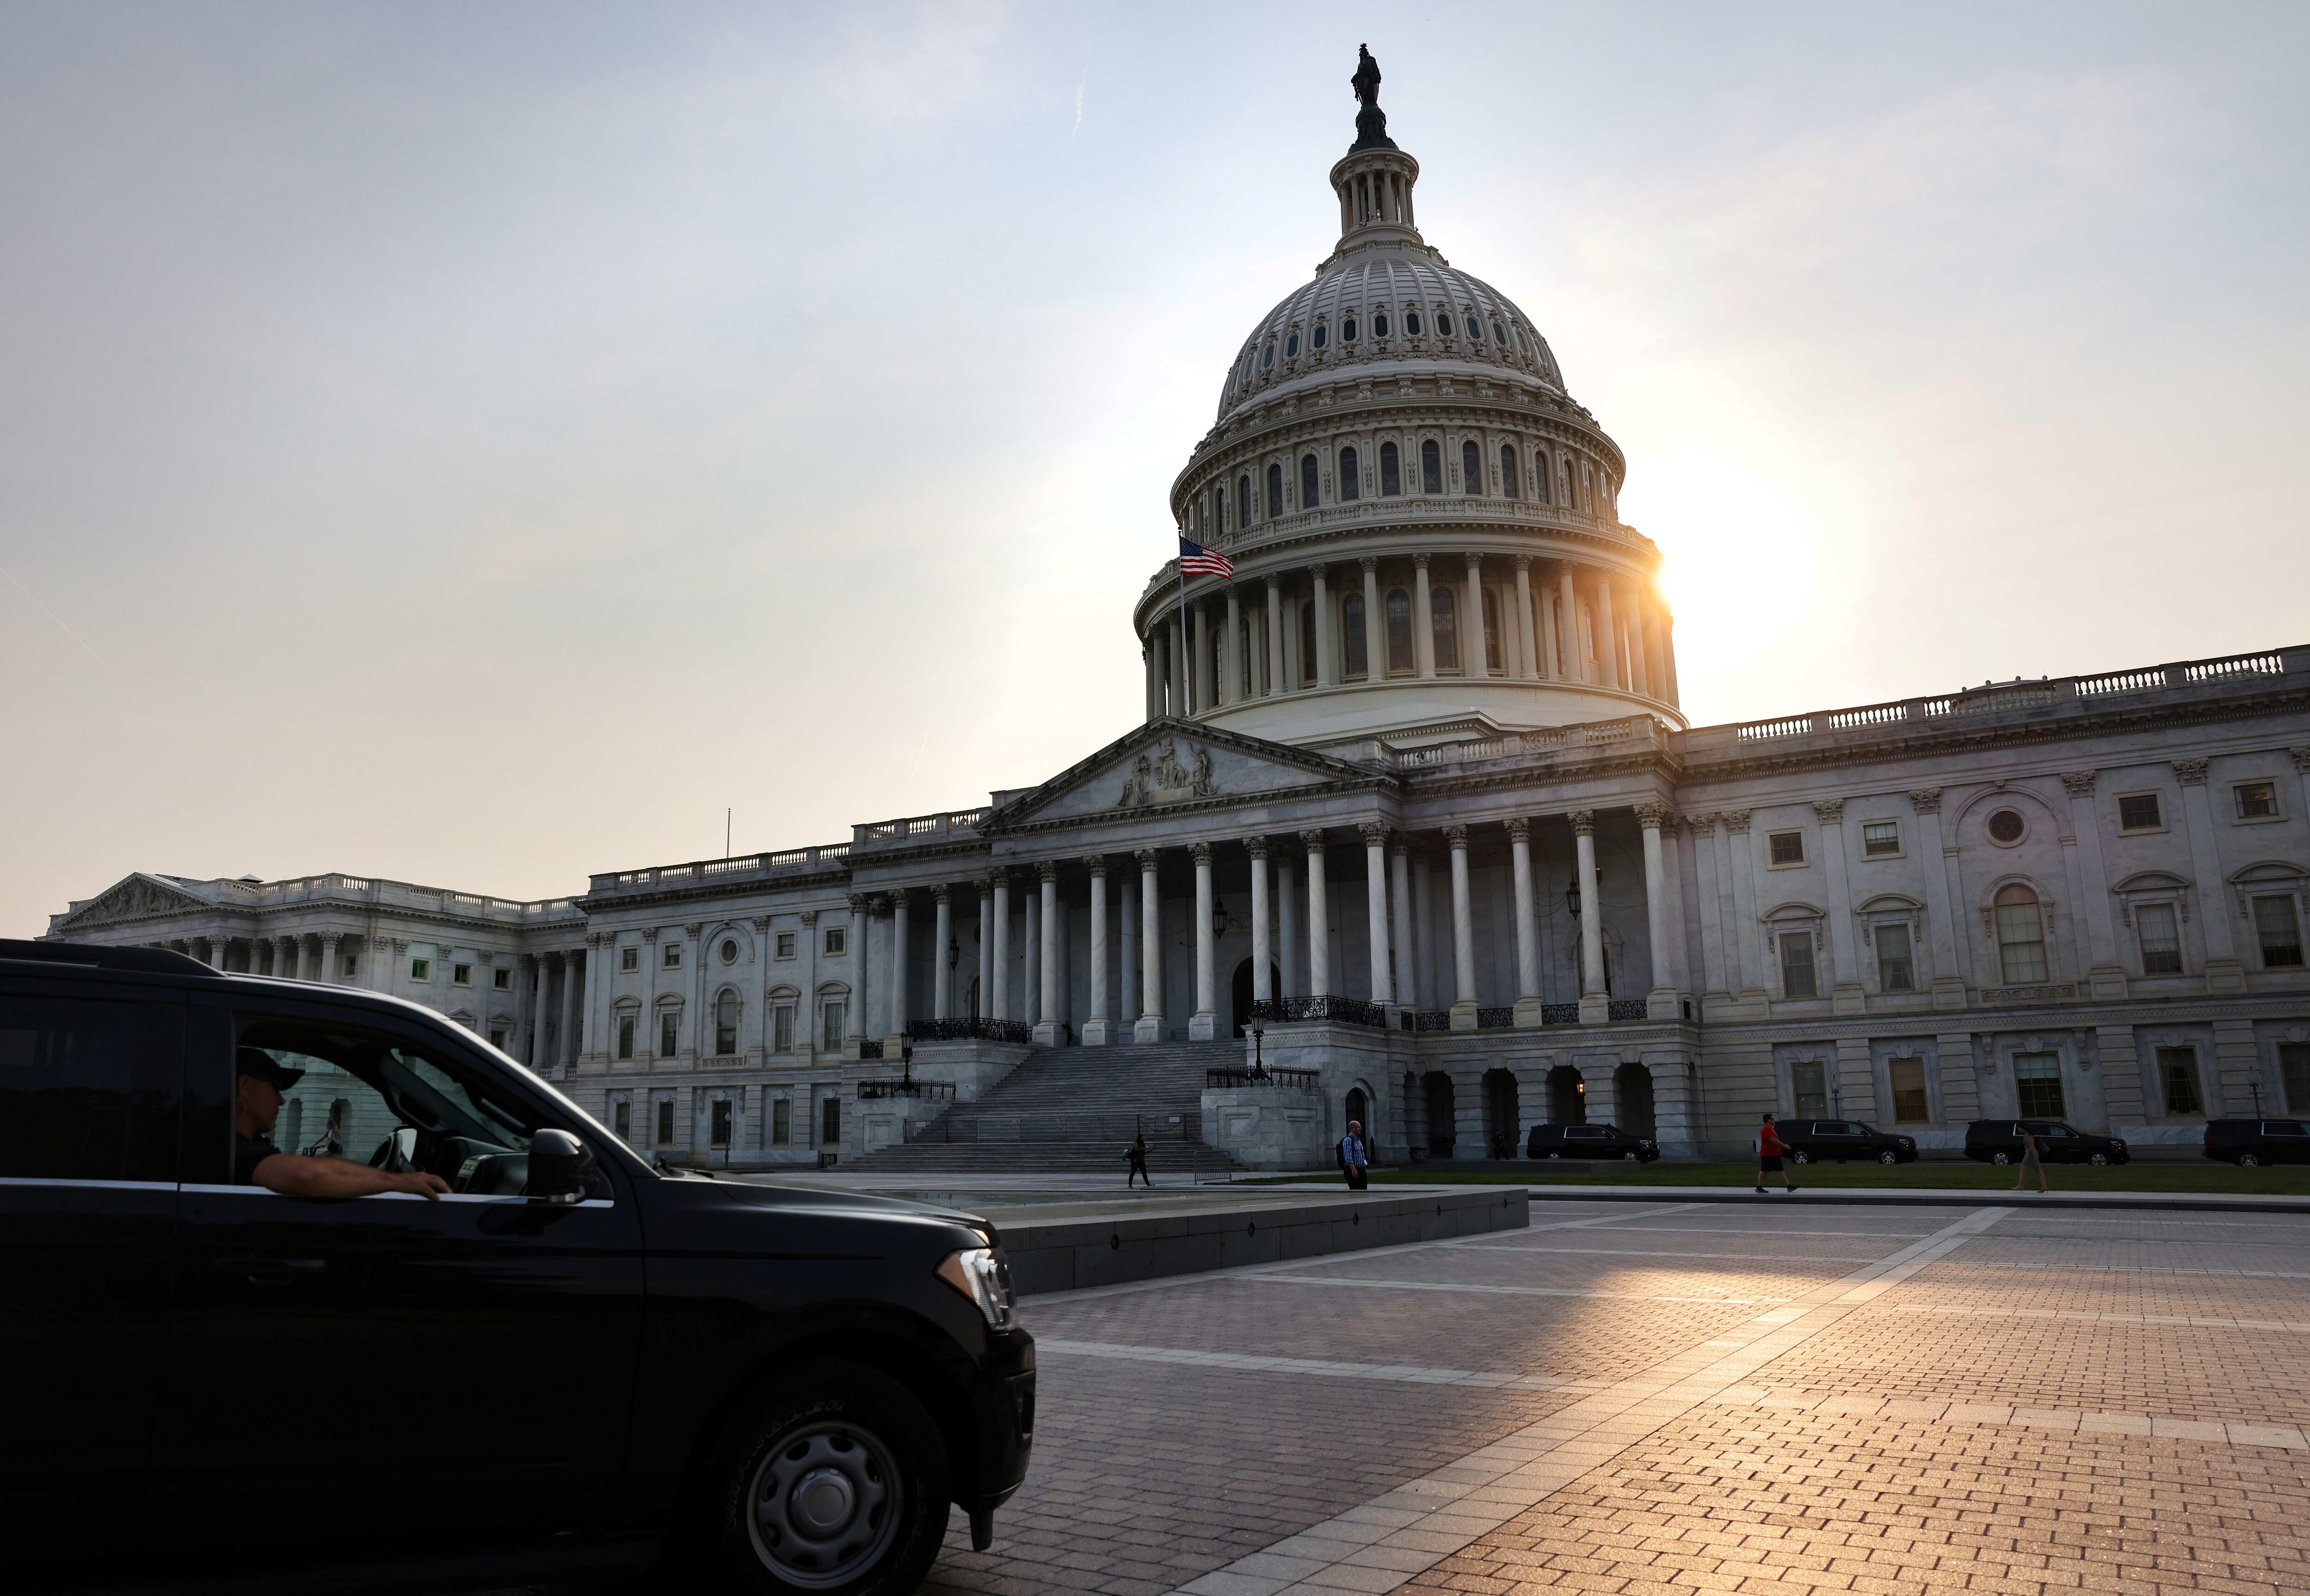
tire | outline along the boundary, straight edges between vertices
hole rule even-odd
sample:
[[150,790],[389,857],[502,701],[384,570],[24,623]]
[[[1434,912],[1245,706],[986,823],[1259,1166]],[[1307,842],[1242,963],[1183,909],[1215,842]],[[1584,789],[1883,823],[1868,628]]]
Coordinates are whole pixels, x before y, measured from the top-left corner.
[[1808,1166],[1813,1161],[1812,1157],[1808,1151],[1797,1150],[1789,1154],[1790,1161],[1798,1166]]
[[1640,1156],[1637,1152],[1631,1150],[1623,1154],[1621,1161],[1626,1165],[1634,1166],[1639,1165],[1642,1161]]
[[2087,1161],[2091,1165],[2097,1167],[2106,1167],[2111,1160],[2107,1152],[2097,1151],[2090,1154]]
[[908,1596],[920,1586],[935,1558],[948,1522],[951,1470],[938,1429],[916,1399],[890,1377],[857,1365],[829,1361],[801,1365],[735,1398],[716,1437],[708,1473],[716,1571],[742,1590],[775,1596]]
[[1886,1149],[1878,1154],[1878,1161],[1880,1165],[1892,1166],[1898,1164],[1899,1160],[1898,1153],[1891,1149]]
[[1991,1153],[1990,1161],[1993,1165],[2000,1167],[2009,1167],[2012,1162],[2012,1155],[2003,1150]]
[[2236,1163],[2241,1167],[2257,1167],[2262,1163],[2259,1156],[2251,1152],[2240,1154]]

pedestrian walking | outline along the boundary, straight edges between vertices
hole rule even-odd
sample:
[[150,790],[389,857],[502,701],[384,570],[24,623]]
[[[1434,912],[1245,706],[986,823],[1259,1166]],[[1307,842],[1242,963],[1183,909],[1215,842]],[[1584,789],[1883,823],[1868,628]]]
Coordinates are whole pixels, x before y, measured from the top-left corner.
[[1366,1190],[1368,1183],[1368,1153],[1360,1122],[1352,1120],[1348,1123],[1347,1131],[1337,1149],[1339,1165],[1349,1190]]
[[2022,1156],[2012,1191],[2021,1191],[2028,1173],[2036,1170],[2039,1180],[2041,1194],[2048,1194],[2049,1191],[2038,1142],[2027,1122],[2018,1122],[2022,1141]]
[[1139,1133],[1126,1149],[1129,1169],[1126,1179],[1126,1189],[1130,1188],[1135,1181],[1143,1181],[1151,1190],[1151,1178],[1149,1175],[1147,1162],[1149,1149],[1143,1134]]
[[1783,1162],[1785,1148],[1776,1132],[1774,1115],[1768,1112],[1763,1115],[1760,1129],[1755,1140],[1755,1149],[1758,1158],[1758,1183],[1755,1189],[1759,1195],[1767,1191],[1763,1179],[1768,1174],[1778,1174],[1786,1192],[1792,1193],[1798,1190],[1788,1178]]

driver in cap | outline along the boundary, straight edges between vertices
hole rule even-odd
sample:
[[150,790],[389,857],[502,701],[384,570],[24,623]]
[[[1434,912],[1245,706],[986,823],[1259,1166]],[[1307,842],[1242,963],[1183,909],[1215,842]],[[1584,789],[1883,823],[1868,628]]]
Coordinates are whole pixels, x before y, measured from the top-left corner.
[[343,1158],[282,1153],[268,1140],[282,1106],[284,1094],[305,1072],[284,1065],[262,1049],[243,1045],[237,1050],[233,1177],[236,1184],[257,1185],[284,1195],[316,1198],[348,1198],[385,1192],[409,1192],[434,1200],[451,1189],[440,1176],[422,1172],[395,1174]]

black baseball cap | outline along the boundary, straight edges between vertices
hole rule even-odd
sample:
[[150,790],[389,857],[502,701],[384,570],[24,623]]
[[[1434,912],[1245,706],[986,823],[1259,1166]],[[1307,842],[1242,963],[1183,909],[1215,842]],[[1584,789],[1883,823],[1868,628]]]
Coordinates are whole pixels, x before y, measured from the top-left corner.
[[302,1079],[305,1071],[282,1065],[262,1049],[244,1045],[237,1049],[237,1075],[257,1078],[284,1092]]

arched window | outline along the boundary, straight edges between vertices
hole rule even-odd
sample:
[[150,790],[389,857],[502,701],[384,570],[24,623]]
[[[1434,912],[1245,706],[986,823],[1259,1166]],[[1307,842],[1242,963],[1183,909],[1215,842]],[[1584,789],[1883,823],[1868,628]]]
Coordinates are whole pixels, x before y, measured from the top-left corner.
[[1357,449],[1351,447],[1343,447],[1339,453],[1339,483],[1338,497],[1341,501],[1352,501],[1360,497],[1359,467]]
[[1534,463],[1534,476],[1540,501],[1544,504],[1552,502],[1550,485],[1551,473],[1549,459],[1544,450],[1535,451]]
[[1439,446],[1433,438],[1423,440],[1420,446],[1421,465],[1421,491],[1432,495],[1442,493],[1442,485]]
[[1315,507],[1319,504],[1319,464],[1316,456],[1311,454],[1302,456],[1300,473],[1300,507],[1304,509]]
[[739,1051],[738,1036],[740,1001],[736,993],[725,991],[717,999],[716,1010],[714,1050],[716,1054],[725,1056],[734,1054]]
[[1564,460],[1565,507],[1576,510],[1579,507],[1579,484],[1577,462],[1568,455]]
[[1299,350],[1299,335],[1296,330],[1289,334],[1284,352],[1287,359],[1296,358]]
[[1327,325],[1319,321],[1314,331],[1313,339],[1313,347],[1320,351],[1327,345]]
[[1298,681],[1303,686],[1312,684],[1316,677],[1317,651],[1316,643],[1316,610],[1313,601],[1304,601],[1299,607],[1300,654]]
[[2042,912],[2037,897],[2030,888],[2017,883],[2002,889],[1993,901],[2002,979],[2006,985],[2041,984],[2048,979]]
[[1237,491],[1237,525],[1241,526],[1248,525],[1253,518],[1253,509],[1251,480],[1247,473],[1238,477]]
[[1481,496],[1484,490],[1480,454],[1476,444],[1472,440],[1463,440],[1462,453],[1463,492],[1472,496]]
[[1267,514],[1271,518],[1281,516],[1284,512],[1283,495],[1283,475],[1280,464],[1269,464],[1266,475]]
[[1402,588],[1391,588],[1387,594],[1385,606],[1386,627],[1386,668],[1390,672],[1409,672],[1414,668],[1413,639],[1411,626],[1411,601],[1409,594]]
[[1379,450],[1380,490],[1384,498],[1399,496],[1402,491],[1402,484],[1398,446],[1393,441],[1382,442]]
[[1365,634],[1365,606],[1362,594],[1351,591],[1344,598],[1342,604],[1344,662],[1344,677],[1350,679],[1360,679],[1368,675],[1368,662]]
[[1503,343],[1507,342],[1498,321],[1495,319],[1490,323],[1491,337],[1495,343]]
[[1275,355],[1275,345],[1272,338],[1265,345],[1261,359],[1261,367],[1262,370],[1272,369]]
[[1344,343],[1353,343],[1357,341],[1359,330],[1357,319],[1350,315],[1343,320],[1342,337]]
[[1456,612],[1454,589],[1446,583],[1431,588],[1431,614],[1436,666],[1438,671],[1458,672],[1460,664],[1456,631]]
[[1255,667],[1252,614],[1246,610],[1239,615],[1238,626],[1237,649],[1239,674],[1238,696],[1239,699],[1249,699],[1255,694]]
[[1503,494],[1511,499],[1521,499],[1521,491],[1518,476],[1516,450],[1513,445],[1504,443],[1500,447],[1500,458]]
[[1389,335],[1389,317],[1385,311],[1376,313],[1374,318],[1374,330],[1376,337],[1384,339]]
[[1463,318],[1467,335],[1471,340],[1481,341],[1482,336],[1481,326],[1475,316],[1472,313],[1467,313]]
[[1503,669],[1501,655],[1501,638],[1498,597],[1493,589],[1487,587],[1482,590],[1482,603],[1485,652],[1488,668],[1492,673],[1500,673]]
[[1421,331],[1421,324],[1420,313],[1415,309],[1405,312],[1406,331],[1408,335],[1416,336],[1420,335]]

